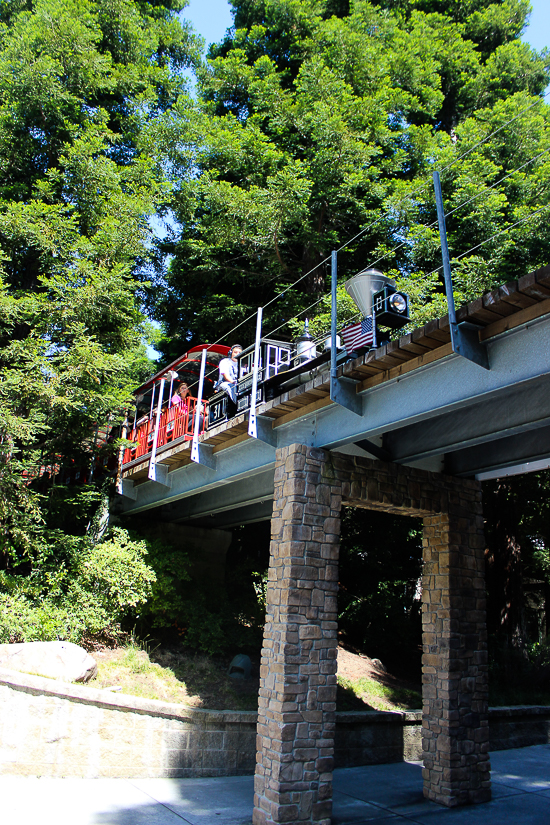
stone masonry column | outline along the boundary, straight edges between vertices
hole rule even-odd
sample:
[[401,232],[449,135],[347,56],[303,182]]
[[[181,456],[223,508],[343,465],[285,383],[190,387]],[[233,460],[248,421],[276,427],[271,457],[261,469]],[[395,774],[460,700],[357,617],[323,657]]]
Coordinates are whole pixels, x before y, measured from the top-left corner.
[[484,544],[480,489],[476,483],[458,481],[441,496],[441,512],[424,518],[423,625],[423,708],[424,796],[449,807],[488,801],[491,795],[489,754],[487,642],[485,620]]
[[332,806],[332,778],[336,705],[337,635],[337,594],[341,496],[337,482],[322,477],[325,453],[297,444],[277,450],[270,563],[267,598],[267,611],[260,674],[259,706],[253,825],[289,822],[329,824]]

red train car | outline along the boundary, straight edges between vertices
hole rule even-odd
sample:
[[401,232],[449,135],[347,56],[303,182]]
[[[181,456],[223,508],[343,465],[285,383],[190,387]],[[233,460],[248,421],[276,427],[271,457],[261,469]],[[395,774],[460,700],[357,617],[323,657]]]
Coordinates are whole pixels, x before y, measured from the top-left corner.
[[[136,405],[134,415],[125,437],[133,445],[125,449],[122,464],[124,465],[149,453],[155,446],[155,450],[167,443],[182,438],[189,441],[193,436],[194,424],[197,409],[197,394],[203,349],[207,349],[205,377],[200,415],[200,433],[204,432],[208,419],[208,402],[218,377],[218,366],[221,359],[227,357],[231,348],[221,345],[201,344],[193,348],[153,376],[136,391]],[[172,400],[176,389],[183,381],[188,385],[190,392],[183,404],[173,404]]]

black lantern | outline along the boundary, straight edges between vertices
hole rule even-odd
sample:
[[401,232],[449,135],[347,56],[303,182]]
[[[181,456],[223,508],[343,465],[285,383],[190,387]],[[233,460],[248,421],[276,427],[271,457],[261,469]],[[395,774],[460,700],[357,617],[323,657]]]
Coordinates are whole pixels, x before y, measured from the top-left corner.
[[383,289],[376,293],[373,297],[373,310],[377,325],[388,327],[394,329],[399,329],[406,325],[410,320],[409,313],[409,298],[405,293],[397,291],[393,286],[386,284]]

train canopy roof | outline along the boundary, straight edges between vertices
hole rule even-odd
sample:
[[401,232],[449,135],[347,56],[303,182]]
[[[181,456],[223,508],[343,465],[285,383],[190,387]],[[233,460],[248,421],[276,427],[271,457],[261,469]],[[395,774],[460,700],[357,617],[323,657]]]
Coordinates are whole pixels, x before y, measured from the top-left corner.
[[202,351],[207,348],[207,364],[211,366],[217,365],[222,358],[227,357],[230,351],[230,347],[218,344],[210,345],[206,344],[202,344],[192,348],[150,378],[136,390],[136,395],[146,393],[158,381],[167,375],[170,371],[179,372],[181,367],[186,366],[181,372],[190,373],[198,376],[200,369],[200,361],[202,357]]

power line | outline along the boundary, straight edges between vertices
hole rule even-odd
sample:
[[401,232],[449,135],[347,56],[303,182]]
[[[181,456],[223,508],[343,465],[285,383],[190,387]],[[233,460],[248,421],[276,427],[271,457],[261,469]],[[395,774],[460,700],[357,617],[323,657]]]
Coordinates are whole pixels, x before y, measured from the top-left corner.
[[[503,234],[509,231],[515,227],[531,219],[541,212],[550,207],[550,204],[546,204],[533,212],[508,226],[459,255],[452,258],[451,263],[459,260],[471,253]],[[439,271],[443,268],[443,264],[427,274],[425,277],[427,278]]]
[[[460,204],[447,213],[445,213],[445,218],[453,214],[460,209],[475,200],[482,195],[487,193],[517,172],[539,159],[543,155],[550,151],[550,146],[549,146],[538,154],[504,176],[493,184]],[[434,221],[429,228],[437,225],[437,221]]]
[[[527,216],[506,227],[468,250],[453,258],[452,261],[457,261],[517,226],[530,220],[543,211],[550,207],[550,204],[546,204]],[[269,337],[316,306],[323,301],[326,296],[322,297],[300,312],[262,337]],[[362,317],[362,313],[358,312],[346,321],[345,326],[351,323],[357,318]],[[326,337],[326,333],[312,339],[313,343],[317,344]],[[425,277],[429,277],[442,269],[442,265],[428,273]],[[213,375],[216,369],[207,374],[208,376]],[[194,382],[190,387],[196,386],[198,382]]]
[[541,212],[550,207],[550,204],[546,204],[534,212],[517,221],[511,225],[494,234],[489,238],[485,240],[456,257],[455,260],[459,260],[466,255],[474,251],[504,233],[512,229],[518,225],[532,219],[534,217]]
[[[537,160],[543,155],[550,151],[550,146],[538,154],[526,161],[518,167],[508,173],[490,186],[485,188],[481,191],[467,199],[444,215],[446,219],[465,206],[474,201],[481,196],[486,194],[509,178],[514,174]],[[369,264],[366,268],[371,268],[381,261],[389,257],[403,247],[407,245],[407,241],[404,241],[394,247],[388,252],[381,256],[373,262]],[[437,219],[428,225],[422,225],[429,229],[437,226]]]
[[[440,170],[441,174],[445,172],[477,148],[485,143],[505,128],[545,99],[550,94],[550,90],[530,104],[485,137],[456,158]],[[275,296],[263,307],[265,309],[283,296],[311,274],[330,260],[330,256],[328,256]],[[337,253],[342,251],[389,215],[389,210],[380,216],[349,239],[337,249]],[[206,348],[208,350],[220,343],[225,338],[226,338],[256,317],[256,313],[253,313],[246,318],[211,344]],[[317,301],[291,318],[269,333],[271,335],[317,305],[323,298]],[[412,198],[416,197],[428,188],[429,184],[426,183],[412,192],[408,197]],[[406,244],[403,242],[381,258],[377,259],[376,263],[388,256]],[[500,232],[473,248],[476,249],[503,233]],[[501,231],[507,231],[522,222],[524,219]],[[474,250],[470,250],[459,257],[460,258]],[[443,267],[440,267],[429,274],[433,274]],[[462,204],[453,211],[453,212],[460,208],[466,204]],[[207,375],[212,375],[214,370]],[[538,213],[533,213],[532,217]],[[492,188],[498,184],[494,184]]]
[[487,142],[492,137],[497,134],[510,124],[516,120],[546,98],[550,94],[549,90],[531,104],[523,109],[512,118],[507,121],[498,128],[492,132],[485,138],[481,140],[445,167],[438,171],[442,174],[477,148]]
[[[492,137],[497,134],[509,125],[546,98],[550,93],[548,90],[544,95],[522,110],[499,127],[462,154],[438,171],[441,175],[477,148],[485,143]],[[337,250],[338,252],[343,250],[355,240],[360,237],[377,223],[390,214],[386,211],[381,217],[359,232]],[[428,188],[429,184],[427,183],[419,189],[413,191],[408,197],[412,199]]]
[[[550,207],[550,204],[546,204],[527,216],[520,219],[511,225],[501,230],[468,250],[453,258],[452,261],[457,261],[488,243],[503,234],[509,231],[515,227],[531,219],[541,212]],[[320,303],[326,296],[322,296],[316,302],[300,312],[292,318],[285,322],[275,329],[270,332],[267,337],[273,334]],[[362,313],[358,312],[345,322],[347,324],[351,323],[357,318],[362,317]],[[433,270],[424,277],[428,278],[431,275],[441,270],[443,267],[442,265]],[[527,164],[522,165],[505,176],[508,177]],[[550,150],[550,146],[549,148],[540,153],[537,157]],[[502,178],[500,182],[506,178]]]
[[324,294],[322,297],[306,308],[297,313],[291,318],[284,322],[276,328],[270,331],[265,337],[269,337],[277,332],[281,329],[289,324],[294,320],[296,320],[302,315],[307,312],[311,309],[316,306],[324,300],[326,296]]
[[[327,296],[326,294],[315,302],[286,321],[278,327],[266,334],[265,337],[267,338],[274,334],[298,318],[323,301]],[[347,325],[353,322],[355,319],[363,317],[362,312],[357,312],[345,321],[339,329],[339,331]],[[317,343],[326,338],[327,333],[322,333],[316,338],[312,338],[313,341]]]
[[[531,219],[550,206],[550,204],[546,204],[531,214],[520,219],[513,224],[501,230],[468,250],[453,258],[452,261],[457,261],[517,226]],[[307,307],[297,313],[292,317],[262,337],[270,337],[280,330],[312,309],[324,300],[327,296],[323,296]],[[347,325],[351,323],[357,318],[362,317],[360,312],[354,315],[344,323]],[[442,265],[433,270],[425,276],[427,278],[444,268],[443,267]],[[505,177],[508,177],[523,167],[519,167]],[[318,339],[314,339],[315,343],[325,337],[324,333]],[[212,370],[207,376],[211,375],[217,370]],[[255,317],[254,314],[251,318]],[[544,151],[549,151],[550,149]]]

